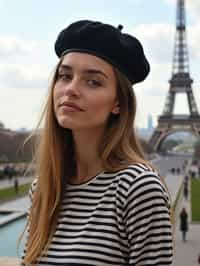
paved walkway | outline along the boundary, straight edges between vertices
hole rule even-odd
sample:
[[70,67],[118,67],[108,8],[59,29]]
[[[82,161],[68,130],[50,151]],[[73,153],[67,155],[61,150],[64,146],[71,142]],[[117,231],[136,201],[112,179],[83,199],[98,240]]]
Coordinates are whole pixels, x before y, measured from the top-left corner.
[[27,196],[22,198],[21,198],[7,202],[0,204],[0,211],[5,211],[22,212],[26,212],[28,209],[30,205],[29,197]]
[[20,265],[19,260],[19,259],[12,257],[14,258],[10,257],[0,257],[0,265],[3,266],[16,266]]
[[189,230],[186,236],[187,241],[185,242],[182,241],[182,237],[181,233],[179,229],[179,219],[177,219],[177,222],[175,228],[175,251],[174,262],[173,266],[195,266],[200,265],[197,261],[198,257],[200,254],[200,222],[199,224],[191,223],[191,214],[190,197],[190,193],[188,199],[190,200],[187,200],[183,199],[183,195],[181,193],[181,200],[178,206],[177,207],[177,211],[179,214],[181,210],[184,206],[185,207],[189,216]]
[[171,198],[171,202],[174,203],[176,199],[177,195],[183,181],[183,174],[178,175],[169,173],[165,177],[165,181],[167,185],[167,187],[170,193]]

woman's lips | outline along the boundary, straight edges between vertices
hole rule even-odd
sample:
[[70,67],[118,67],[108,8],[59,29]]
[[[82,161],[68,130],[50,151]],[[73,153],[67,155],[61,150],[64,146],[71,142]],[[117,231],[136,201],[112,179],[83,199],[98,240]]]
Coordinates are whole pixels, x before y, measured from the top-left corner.
[[80,107],[73,103],[69,103],[65,102],[60,105],[60,106],[63,110],[71,112],[77,112],[77,111],[81,112],[84,110],[80,108]]

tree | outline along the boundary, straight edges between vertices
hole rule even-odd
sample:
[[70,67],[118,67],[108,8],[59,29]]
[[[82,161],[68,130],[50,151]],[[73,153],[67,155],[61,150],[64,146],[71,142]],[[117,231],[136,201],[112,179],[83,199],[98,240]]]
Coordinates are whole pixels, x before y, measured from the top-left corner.
[[0,130],[5,128],[4,124],[0,121]]
[[4,131],[0,131],[0,162],[3,162],[7,161],[12,162],[31,161],[32,157],[33,145],[34,141],[34,137],[32,138],[24,145],[24,143],[29,134],[30,133],[25,133],[9,131],[3,130]]

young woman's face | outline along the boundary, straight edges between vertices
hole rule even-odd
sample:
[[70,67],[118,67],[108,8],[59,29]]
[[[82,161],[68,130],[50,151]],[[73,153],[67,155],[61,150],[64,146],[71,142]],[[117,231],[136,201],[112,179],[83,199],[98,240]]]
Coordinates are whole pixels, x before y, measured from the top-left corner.
[[73,52],[65,55],[61,64],[58,70],[57,81],[56,81],[53,94],[54,108],[55,115],[58,122],[61,127],[73,130],[88,129],[96,129],[105,127],[106,122],[111,113],[117,114],[119,111],[116,89],[116,79],[112,66],[105,61],[95,56],[83,53]]

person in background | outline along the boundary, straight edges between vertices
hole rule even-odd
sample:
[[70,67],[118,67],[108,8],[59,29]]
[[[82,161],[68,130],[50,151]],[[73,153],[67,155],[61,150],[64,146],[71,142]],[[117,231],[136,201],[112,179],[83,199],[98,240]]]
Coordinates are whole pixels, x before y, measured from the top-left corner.
[[18,194],[19,190],[19,184],[18,179],[16,176],[14,180],[14,185],[15,193]]
[[188,215],[186,210],[185,207],[183,207],[180,214],[180,230],[182,233],[182,239],[184,243],[186,240],[186,234],[188,230]]
[[197,259],[199,266],[200,264],[200,254],[199,252],[198,259]]
[[28,215],[27,226],[28,235],[22,260],[22,265],[94,265],[98,266],[119,265],[171,265],[173,252],[169,194],[163,180],[149,162],[146,160],[135,132],[136,100],[132,86],[146,78],[151,68],[146,58],[142,45],[138,39],[122,31],[122,26],[115,27],[105,23],[88,20],[81,20],[73,23],[59,33],[55,43],[55,50],[59,60],[55,70],[43,114],[43,127],[40,131],[36,154],[36,173],[37,177],[30,188],[31,208]]

